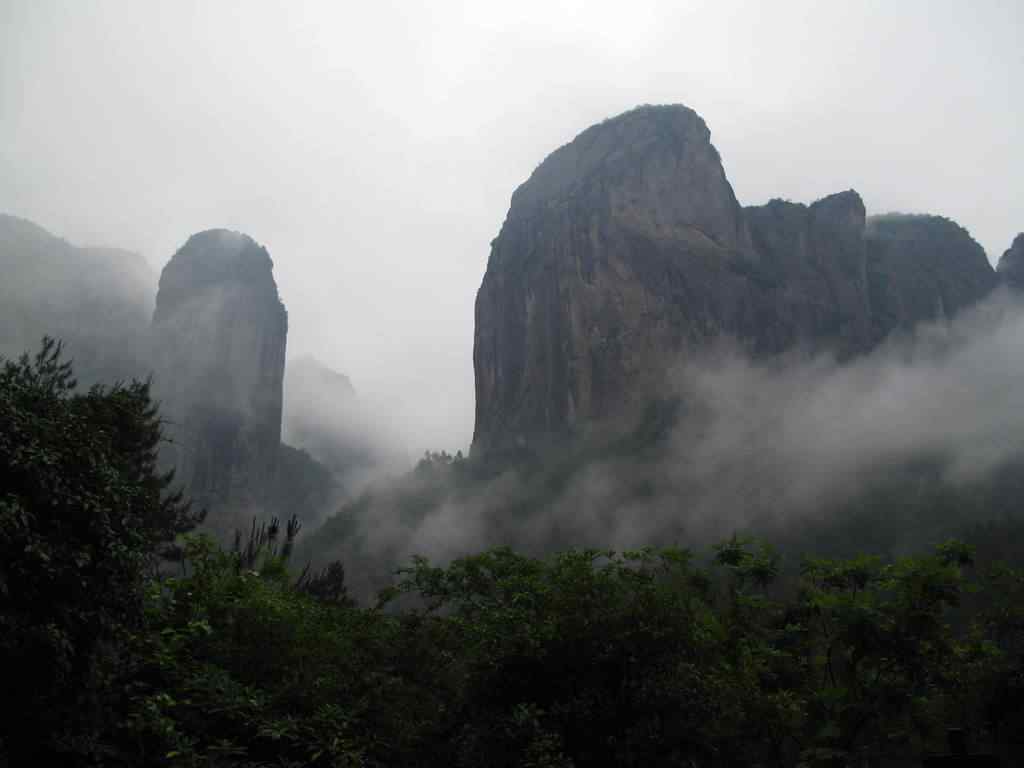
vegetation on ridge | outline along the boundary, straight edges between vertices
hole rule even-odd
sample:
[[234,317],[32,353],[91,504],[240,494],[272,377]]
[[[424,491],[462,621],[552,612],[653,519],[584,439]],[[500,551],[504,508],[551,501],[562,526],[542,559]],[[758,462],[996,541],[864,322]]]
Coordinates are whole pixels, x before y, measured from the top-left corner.
[[[160,426],[145,384],[133,383],[74,395],[70,368],[49,341],[38,357],[5,364],[0,381],[0,639],[13,710],[0,737],[0,759],[13,765],[200,766],[836,766],[893,760],[910,765],[928,751],[941,750],[947,725],[967,727],[977,743],[1010,756],[1024,720],[1024,573],[979,558],[969,546],[951,540],[927,554],[893,560],[804,558],[794,579],[784,579],[784,559],[768,546],[734,537],[716,546],[706,562],[685,549],[569,550],[541,559],[498,548],[438,566],[416,557],[372,606],[359,606],[347,597],[342,566],[294,576],[287,565],[298,523],[258,525],[230,551],[199,535],[179,535],[197,520],[154,464]],[[162,571],[152,567],[172,537],[183,546],[181,564]]]

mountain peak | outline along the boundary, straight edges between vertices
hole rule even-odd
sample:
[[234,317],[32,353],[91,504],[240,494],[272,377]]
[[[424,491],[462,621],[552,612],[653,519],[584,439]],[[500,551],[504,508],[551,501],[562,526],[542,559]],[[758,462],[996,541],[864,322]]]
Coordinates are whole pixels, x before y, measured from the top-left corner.
[[998,271],[1000,275],[1010,286],[1020,290],[1024,290],[1024,233],[1020,233],[1015,238],[1011,246],[1002,256],[998,265]]
[[605,209],[612,216],[645,231],[669,230],[707,238],[732,249],[743,245],[739,205],[726,178],[718,152],[710,143],[710,132],[700,115],[683,105],[641,106],[592,126],[549,155],[514,193],[505,227],[532,220],[552,209]]

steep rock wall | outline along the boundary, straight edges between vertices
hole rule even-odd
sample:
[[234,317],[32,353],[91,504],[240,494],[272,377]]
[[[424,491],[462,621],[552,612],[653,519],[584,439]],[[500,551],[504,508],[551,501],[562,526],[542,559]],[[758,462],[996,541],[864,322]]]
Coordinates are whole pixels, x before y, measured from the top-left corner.
[[865,352],[895,328],[947,317],[987,294],[998,281],[979,246],[959,226],[938,217],[883,217],[868,224],[862,199],[852,189],[806,205],[778,200],[743,209],[736,200],[704,121],[686,106],[645,106],[593,126],[550,155],[513,195],[509,213],[493,246],[475,307],[474,363],[476,382],[475,453],[556,440],[634,419],[648,402],[666,392],[673,366],[720,337],[729,337],[754,356],[774,355],[797,346],[811,352],[829,350],[842,359]]
[[279,297],[268,252],[246,235],[225,230],[210,230],[193,235],[174,255],[161,274],[152,325],[152,341],[156,375],[155,385],[171,440],[168,455],[196,502],[212,506],[262,495],[275,475],[281,433],[282,395],[288,316]]
[[878,342],[894,329],[908,330],[920,322],[949,320],[959,311],[973,304],[988,294],[999,281],[980,245],[972,239],[967,231],[952,221],[938,216],[889,214],[869,218],[865,236],[868,252],[868,270],[871,286],[873,339]]
[[1001,257],[998,267],[999,275],[1005,283],[1015,290],[1024,291],[1024,233],[1020,233],[1014,240],[1010,248]]

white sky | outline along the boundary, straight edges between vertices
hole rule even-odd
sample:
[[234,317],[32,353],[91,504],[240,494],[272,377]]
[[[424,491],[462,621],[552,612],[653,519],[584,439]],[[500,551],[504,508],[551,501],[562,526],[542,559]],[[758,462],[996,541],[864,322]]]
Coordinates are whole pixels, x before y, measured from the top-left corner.
[[220,226],[246,231],[269,248],[290,318],[289,357],[310,353],[349,375],[359,393],[386,401],[414,456],[426,448],[465,449],[471,436],[473,413],[473,300],[512,192],[546,155],[589,125],[641,103],[685,102],[706,119],[741,203],[756,204],[777,196],[805,202],[851,187],[860,191],[871,213],[892,210],[940,213],[966,226],[996,261],[1024,224],[1024,45],[1024,2],[1016,0],[841,2],[606,2],[510,0],[503,2],[274,2],[214,0],[0,0],[0,211],[23,216],[80,245],[118,245],[141,252],[157,271],[194,231]]

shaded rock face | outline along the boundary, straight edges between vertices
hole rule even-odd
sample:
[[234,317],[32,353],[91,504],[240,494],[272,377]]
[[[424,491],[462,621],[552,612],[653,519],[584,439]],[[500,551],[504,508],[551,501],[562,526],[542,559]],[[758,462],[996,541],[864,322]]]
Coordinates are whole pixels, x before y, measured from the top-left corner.
[[191,236],[165,267],[161,275],[152,325],[155,386],[172,442],[168,457],[196,502],[210,506],[265,497],[275,475],[281,435],[282,397],[288,315],[279,297],[268,252],[248,236],[225,230],[211,230]]
[[973,240],[967,231],[952,221],[939,216],[887,214],[869,218],[865,236],[867,248],[873,330],[873,340],[879,341],[896,328],[908,330],[920,322],[948,320],[959,311],[977,302],[995,288],[999,280],[981,246]]
[[562,439],[603,425],[632,421],[651,400],[667,393],[672,366],[719,337],[729,337],[754,356],[774,355],[795,347],[834,353],[842,359],[864,352],[895,328],[948,316],[987,293],[998,281],[981,248],[958,226],[938,217],[890,217],[867,222],[863,201],[853,190],[832,195],[808,206],[779,200],[744,209],[737,202],[703,119],[685,106],[644,107],[594,126],[548,157],[513,195],[509,213],[493,245],[475,308],[474,363],[476,382],[475,453]]
[[[474,451],[510,437],[559,433],[579,422],[617,415],[631,399],[655,388],[663,367],[652,363],[664,350],[681,348],[696,341],[720,313],[740,313],[742,280],[725,267],[732,262],[746,264],[741,254],[748,242],[741,209],[727,180],[705,124],[693,111],[682,108],[645,108],[593,127],[551,155],[513,195],[510,211],[492,250],[475,308],[476,421]],[[711,306],[712,296],[729,307]]]
[[1013,289],[1024,292],[1024,233],[1020,233],[1014,240],[1011,248],[1006,251],[1001,258],[998,265],[998,271],[1002,280]]
[[37,351],[43,334],[62,339],[66,345],[65,359],[74,359],[76,376],[82,386],[144,376],[148,369],[145,331],[152,308],[152,287],[155,277],[141,255],[114,248],[85,248],[72,245],[28,220],[0,214],[0,341],[0,355],[10,358]]
[[753,323],[737,328],[735,332],[741,339],[748,339],[753,352],[760,354],[776,354],[800,342],[811,349],[832,348],[841,356],[848,356],[865,347],[870,338],[870,303],[866,270],[866,251],[863,235],[865,224],[865,207],[857,192],[848,191],[829,196],[809,206],[776,200],[763,206],[749,207],[743,210],[752,231],[753,261],[757,266],[747,277],[756,311]]

